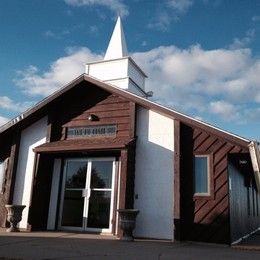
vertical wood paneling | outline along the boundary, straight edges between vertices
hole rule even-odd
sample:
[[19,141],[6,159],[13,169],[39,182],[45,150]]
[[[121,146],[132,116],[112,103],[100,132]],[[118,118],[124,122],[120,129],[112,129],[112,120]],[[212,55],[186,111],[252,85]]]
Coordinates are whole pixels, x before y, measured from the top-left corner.
[[249,234],[255,230],[260,227],[260,219],[259,204],[260,196],[257,190],[256,185],[254,179],[253,170],[250,161],[250,156],[246,153],[242,158],[241,154],[234,154],[229,156],[229,172],[231,181],[230,184],[231,191],[230,194],[230,206],[231,238],[231,242],[235,242],[242,237]]

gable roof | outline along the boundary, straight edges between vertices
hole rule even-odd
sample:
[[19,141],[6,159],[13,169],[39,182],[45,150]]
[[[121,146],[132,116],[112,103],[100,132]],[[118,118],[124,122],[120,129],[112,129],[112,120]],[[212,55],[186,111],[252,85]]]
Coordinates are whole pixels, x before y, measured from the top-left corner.
[[231,141],[239,144],[246,147],[250,144],[251,140],[247,139],[226,131],[210,124],[204,122],[191,117],[177,111],[158,104],[156,103],[117,87],[99,80],[86,74],[82,74],[77,78],[72,81],[68,84],[63,87],[47,97],[35,105],[1,127],[0,128],[0,134],[16,126],[20,122],[32,115],[41,109],[60,96],[76,86],[80,83],[86,81],[95,85],[111,93],[113,93],[123,97],[145,108],[150,109],[168,117],[174,119],[191,126],[195,126],[205,130],[209,131],[214,134],[222,136]]

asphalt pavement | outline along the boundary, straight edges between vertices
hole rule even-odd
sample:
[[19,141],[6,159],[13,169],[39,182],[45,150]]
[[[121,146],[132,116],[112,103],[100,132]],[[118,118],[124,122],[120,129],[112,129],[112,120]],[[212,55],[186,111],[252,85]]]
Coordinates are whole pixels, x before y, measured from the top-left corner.
[[[216,259],[220,260],[225,259],[248,259],[252,260],[256,259],[260,260],[260,241],[252,240],[251,243],[255,247],[245,247],[250,245],[245,243],[234,247],[230,247],[226,245],[220,245],[203,243],[183,242],[176,242],[156,240],[140,240],[138,239],[133,242],[129,242],[121,241],[112,236],[98,235],[77,233],[61,232],[31,232],[7,233],[3,231],[0,234],[0,259],[11,260],[25,259],[57,260],[66,259],[70,260],[85,259],[96,259],[100,260],[104,259],[135,260],[143,259],[148,260],[152,259],[161,260],[176,259],[180,260],[185,259],[208,259],[212,260]],[[260,240],[260,233],[256,238]]]

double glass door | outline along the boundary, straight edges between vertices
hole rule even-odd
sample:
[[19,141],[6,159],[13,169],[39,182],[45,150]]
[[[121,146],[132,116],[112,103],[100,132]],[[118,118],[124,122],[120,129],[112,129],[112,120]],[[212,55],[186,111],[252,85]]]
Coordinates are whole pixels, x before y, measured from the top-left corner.
[[107,158],[89,159],[69,159],[65,160],[62,189],[60,214],[59,219],[59,227],[60,229],[88,231],[111,232],[111,227],[113,207],[113,196],[115,168],[115,158]]

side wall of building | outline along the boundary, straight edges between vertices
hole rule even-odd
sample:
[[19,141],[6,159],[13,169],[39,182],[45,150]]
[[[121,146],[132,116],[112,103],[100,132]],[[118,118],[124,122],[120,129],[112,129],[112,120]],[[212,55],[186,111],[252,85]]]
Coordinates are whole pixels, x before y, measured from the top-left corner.
[[174,120],[168,118],[150,110],[138,107],[137,112],[137,118],[136,133],[137,137],[136,152],[135,183],[135,201],[134,206],[141,211],[137,218],[135,233],[137,237],[168,239],[173,239],[173,179],[174,171],[173,167],[174,155]]
[[44,117],[28,127],[22,131],[21,136],[19,151],[17,168],[13,199],[13,204],[26,205],[26,207],[23,212],[22,220],[19,227],[27,229],[28,217],[30,203],[31,199],[31,195],[33,178],[34,165],[35,153],[32,151],[35,147],[46,142],[47,130],[47,124],[48,118]]
[[260,228],[260,194],[257,190],[250,157],[249,154],[234,154],[229,156],[229,165],[228,169],[229,173],[230,206],[231,243],[237,242],[243,237]]
[[[216,243],[230,243],[229,197],[228,164],[228,155],[234,153],[241,153],[248,152],[242,147],[236,143],[226,139],[220,135],[216,135],[208,131],[192,126],[181,124],[180,133],[180,205],[181,220],[180,229],[181,239],[185,240],[202,241]],[[195,196],[193,187],[194,179],[193,159],[195,154],[205,155],[209,156],[210,160],[209,178],[210,186],[210,196],[206,197],[200,196]]]

